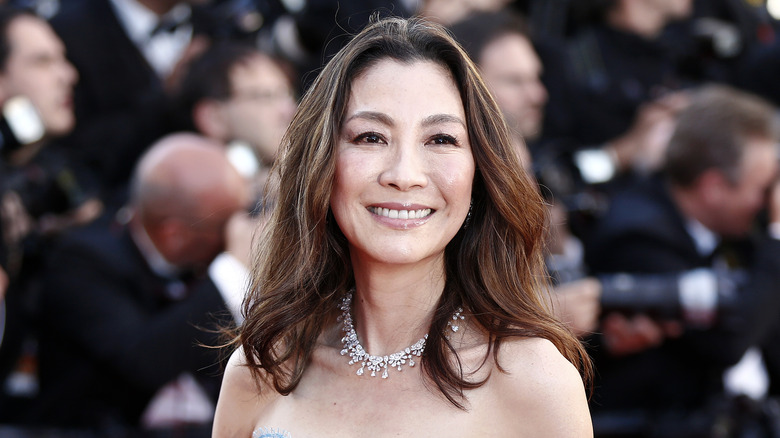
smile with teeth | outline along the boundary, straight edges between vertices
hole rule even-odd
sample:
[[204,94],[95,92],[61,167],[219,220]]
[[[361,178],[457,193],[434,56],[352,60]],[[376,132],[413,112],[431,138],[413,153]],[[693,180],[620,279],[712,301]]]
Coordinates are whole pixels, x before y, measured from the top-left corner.
[[425,217],[433,213],[431,208],[415,210],[399,210],[377,207],[368,207],[369,211],[380,216],[387,217],[393,219],[417,219]]

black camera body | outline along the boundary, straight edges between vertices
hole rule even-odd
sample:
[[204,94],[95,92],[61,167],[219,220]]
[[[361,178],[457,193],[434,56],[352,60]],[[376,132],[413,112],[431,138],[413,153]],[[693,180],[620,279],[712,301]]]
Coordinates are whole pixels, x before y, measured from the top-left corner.
[[661,274],[635,274],[621,273],[598,276],[602,286],[601,304],[603,313],[612,311],[628,314],[646,314],[654,318],[683,321],[689,326],[705,328],[714,324],[735,305],[737,297],[737,289],[745,280],[745,273],[740,271],[722,271],[706,268],[702,268],[681,273]]

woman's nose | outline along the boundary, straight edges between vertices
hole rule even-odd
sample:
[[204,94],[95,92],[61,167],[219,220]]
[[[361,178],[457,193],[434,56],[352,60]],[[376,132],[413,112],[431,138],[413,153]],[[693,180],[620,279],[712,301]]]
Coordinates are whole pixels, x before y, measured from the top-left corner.
[[405,191],[415,188],[422,188],[426,186],[428,182],[428,176],[425,167],[425,163],[423,146],[414,144],[410,142],[404,142],[403,144],[391,145],[388,151],[385,168],[380,175],[379,182],[384,186],[392,187],[398,190]]

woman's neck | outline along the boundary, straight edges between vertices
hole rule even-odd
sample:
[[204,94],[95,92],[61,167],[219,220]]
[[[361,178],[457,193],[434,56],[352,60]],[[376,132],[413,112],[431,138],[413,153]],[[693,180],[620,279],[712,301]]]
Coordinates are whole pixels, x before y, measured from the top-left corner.
[[351,310],[356,331],[362,345],[370,354],[381,355],[394,353],[411,345],[428,333],[434,311],[444,288],[444,278],[443,259],[418,263],[414,266],[367,263],[353,263],[356,284]]

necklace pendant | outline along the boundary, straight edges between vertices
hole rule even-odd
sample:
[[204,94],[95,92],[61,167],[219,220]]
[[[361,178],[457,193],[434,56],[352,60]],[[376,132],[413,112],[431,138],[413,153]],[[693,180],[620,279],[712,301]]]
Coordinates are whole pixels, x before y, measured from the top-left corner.
[[461,314],[463,311],[463,309],[459,307],[456,312],[452,317],[452,321],[448,321],[448,325],[453,332],[457,332],[458,331],[460,327],[459,326],[460,321],[464,320],[466,318]]

